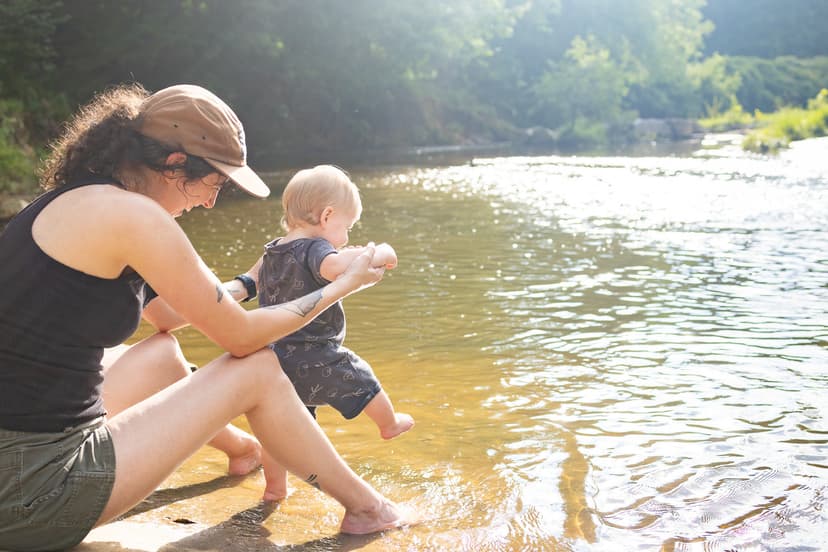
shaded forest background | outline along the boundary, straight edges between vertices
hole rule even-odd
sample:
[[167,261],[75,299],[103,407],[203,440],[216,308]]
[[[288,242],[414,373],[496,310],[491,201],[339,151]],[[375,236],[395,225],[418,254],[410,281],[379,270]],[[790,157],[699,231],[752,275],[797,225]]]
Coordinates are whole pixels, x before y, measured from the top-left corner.
[[828,42],[825,38],[828,4],[825,0],[433,0],[388,2],[384,0],[116,0],[0,0],[0,193],[31,187],[34,164],[74,108],[111,84],[138,81],[152,91],[174,83],[201,83],[229,102],[245,124],[252,164],[264,168],[299,163],[309,155],[400,147],[518,142],[540,129],[555,147],[574,148],[630,142],[636,118],[699,118],[733,109],[771,111],[784,105],[804,105],[828,84]]

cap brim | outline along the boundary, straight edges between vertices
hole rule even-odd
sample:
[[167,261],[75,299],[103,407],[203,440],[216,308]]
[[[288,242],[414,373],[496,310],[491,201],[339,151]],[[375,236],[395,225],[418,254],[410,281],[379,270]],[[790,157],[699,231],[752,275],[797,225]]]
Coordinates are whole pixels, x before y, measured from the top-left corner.
[[261,178],[248,166],[238,166],[232,165],[211,159],[205,158],[204,160],[231,179],[237,186],[249,194],[259,198],[264,198],[269,196],[270,190]]

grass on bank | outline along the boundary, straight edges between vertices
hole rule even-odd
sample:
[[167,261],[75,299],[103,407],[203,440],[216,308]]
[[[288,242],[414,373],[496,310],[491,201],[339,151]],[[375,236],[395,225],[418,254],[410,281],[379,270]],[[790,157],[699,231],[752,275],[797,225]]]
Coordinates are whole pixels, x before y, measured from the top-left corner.
[[713,115],[700,121],[703,127],[712,131],[723,131],[737,129],[752,129],[746,135],[741,145],[745,150],[760,153],[776,153],[780,150],[788,147],[791,141],[828,135],[828,89],[822,89],[816,97],[808,101],[807,107],[784,107],[772,113],[764,113],[758,110],[753,114],[745,113],[737,102],[726,112]]

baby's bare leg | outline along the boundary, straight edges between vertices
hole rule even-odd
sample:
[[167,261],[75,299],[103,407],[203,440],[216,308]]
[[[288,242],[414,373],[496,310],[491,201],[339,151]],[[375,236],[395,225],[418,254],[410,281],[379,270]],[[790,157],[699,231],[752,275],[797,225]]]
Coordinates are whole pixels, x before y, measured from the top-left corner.
[[381,390],[366,406],[362,411],[374,421],[380,430],[381,435],[383,439],[391,439],[411,429],[414,425],[414,419],[410,415],[402,413],[396,413],[390,399],[385,391]]

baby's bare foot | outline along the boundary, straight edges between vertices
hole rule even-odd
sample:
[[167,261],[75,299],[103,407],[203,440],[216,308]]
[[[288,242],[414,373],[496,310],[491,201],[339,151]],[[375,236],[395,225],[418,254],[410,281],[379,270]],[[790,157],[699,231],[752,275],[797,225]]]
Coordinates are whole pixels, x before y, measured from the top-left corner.
[[263,501],[268,502],[280,501],[288,497],[292,489],[287,485],[287,481],[285,478],[284,482],[268,482],[264,491],[262,499]]
[[391,502],[384,500],[378,509],[371,511],[356,512],[346,511],[340,529],[342,533],[359,535],[373,533],[391,529],[419,524],[419,516],[411,509],[402,507]]
[[396,422],[392,425],[380,428],[381,435],[383,439],[391,439],[411,429],[415,424],[413,417],[407,414],[401,413],[396,413]]
[[289,491],[287,480],[287,473],[286,469],[274,460],[266,453],[263,458],[263,469],[265,477],[265,488],[263,496],[263,501],[279,501],[287,498]]

